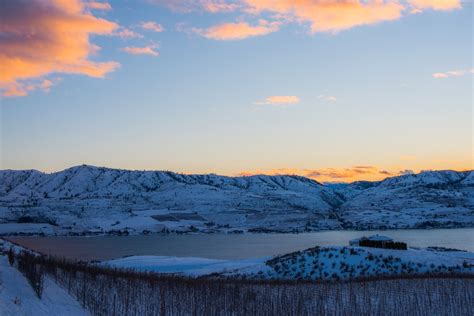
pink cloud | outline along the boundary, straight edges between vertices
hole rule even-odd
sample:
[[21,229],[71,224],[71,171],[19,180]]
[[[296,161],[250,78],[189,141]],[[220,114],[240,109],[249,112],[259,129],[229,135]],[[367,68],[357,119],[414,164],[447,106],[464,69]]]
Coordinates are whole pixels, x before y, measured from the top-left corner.
[[111,10],[112,8],[110,4],[105,2],[101,2],[92,1],[88,2],[87,2],[84,4],[87,8],[97,10]]
[[154,45],[148,45],[150,46],[140,47],[128,47],[122,48],[122,52],[123,51],[129,54],[138,55],[144,55],[159,56],[159,52],[158,52],[155,50],[156,46]]
[[[266,14],[271,16],[265,18],[275,22],[279,20],[279,24],[295,22],[309,25],[311,33],[335,33],[355,27],[365,25],[371,25],[387,21],[397,20],[407,14],[420,13],[427,9],[442,10],[449,10],[461,8],[461,0],[277,0],[237,0],[233,1],[217,0],[153,0],[154,3],[164,5],[173,10],[183,12],[195,11],[199,10],[214,13],[237,11],[243,14],[244,19],[259,18]],[[253,26],[243,23],[224,23],[206,30],[194,29],[199,33],[213,39],[241,39],[254,36],[267,34],[279,29],[263,30],[261,26]]]
[[226,23],[218,25],[205,29],[193,29],[194,32],[202,36],[210,39],[219,40],[241,40],[249,37],[262,36],[274,32],[278,30],[280,26],[280,22],[269,22],[264,20],[260,20],[257,25],[251,25],[245,22],[231,23]]
[[123,39],[134,38],[143,38],[143,35],[137,33],[127,28],[119,28],[119,29],[112,34],[112,35],[120,37]]
[[149,0],[153,3],[164,6],[174,11],[179,12],[185,12],[198,11],[202,10],[213,13],[224,12],[228,12],[235,11],[243,5],[238,1],[216,0]]
[[163,26],[152,21],[148,21],[150,22],[143,22],[141,23],[141,27],[146,30],[148,30],[156,32],[160,32],[164,31],[164,30]]
[[29,92],[28,86],[37,85],[44,81],[44,77],[53,73],[62,73],[77,74],[100,78],[119,67],[119,63],[112,61],[96,62],[89,57],[100,49],[89,42],[89,36],[94,34],[101,35],[111,35],[119,26],[115,23],[95,16],[88,12],[83,2],[78,0],[64,1],[59,0],[51,1],[32,0],[28,1],[0,1],[0,62],[1,67],[0,76],[0,93],[4,96],[24,96]]
[[453,77],[459,77],[470,74],[474,74],[474,68],[472,69],[458,70],[454,70],[443,72],[434,73],[433,72],[432,77],[436,79],[441,79]]

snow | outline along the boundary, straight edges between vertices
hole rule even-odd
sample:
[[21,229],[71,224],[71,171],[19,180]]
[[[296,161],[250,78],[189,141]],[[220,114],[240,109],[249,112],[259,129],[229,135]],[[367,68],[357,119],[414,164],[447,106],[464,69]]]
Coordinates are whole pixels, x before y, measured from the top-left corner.
[[38,316],[62,316],[67,315],[69,316],[90,315],[87,311],[82,308],[79,303],[75,300],[63,289],[48,277],[45,278],[43,293],[41,300],[38,298],[24,276],[15,268],[9,265],[6,256],[0,255],[0,315],[5,316],[33,315]]
[[214,273],[234,272],[238,270],[240,272],[245,271],[249,273],[253,271],[260,271],[265,263],[270,257],[244,259],[242,260],[223,260],[202,258],[188,257],[153,256],[131,256],[129,257],[106,261],[101,264],[108,266],[122,268],[133,269],[139,271],[146,271],[162,273],[176,273],[191,276],[199,276],[208,275]]

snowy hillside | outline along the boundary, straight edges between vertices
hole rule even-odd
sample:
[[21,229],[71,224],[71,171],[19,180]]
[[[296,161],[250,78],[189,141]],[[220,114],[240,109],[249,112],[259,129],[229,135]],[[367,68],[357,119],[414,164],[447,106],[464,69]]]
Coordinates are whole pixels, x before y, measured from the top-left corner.
[[333,279],[348,279],[377,276],[387,276],[430,273],[438,274],[447,273],[474,273],[474,253],[458,251],[435,251],[428,249],[393,250],[361,247],[317,247],[281,256],[266,262],[272,269],[259,274],[266,278],[310,280]]
[[214,175],[186,175],[162,171],[133,171],[103,168],[84,165],[49,174],[33,170],[19,171],[6,170],[0,171],[0,234],[25,233],[64,234],[116,233],[183,232],[226,232],[230,233],[274,231],[278,232],[309,231],[333,229],[346,229],[474,226],[474,184],[472,172],[436,171],[390,178],[380,182],[360,182],[337,186],[325,186],[313,180],[297,176],[269,176],[229,177]]
[[342,194],[346,200],[339,209],[339,213],[348,226],[359,229],[388,228],[421,228],[474,226],[474,182],[472,181],[474,172],[436,171],[428,171],[417,174],[394,177],[369,185],[362,186],[358,183],[351,184],[336,191]]

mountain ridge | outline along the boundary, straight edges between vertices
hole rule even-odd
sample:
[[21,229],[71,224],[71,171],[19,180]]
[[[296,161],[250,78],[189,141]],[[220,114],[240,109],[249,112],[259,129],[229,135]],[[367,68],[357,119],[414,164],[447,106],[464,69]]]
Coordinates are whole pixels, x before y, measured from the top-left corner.
[[182,174],[169,171],[148,171],[117,169],[84,165],[80,165],[56,172],[46,173],[35,170],[0,170],[0,234],[25,233],[64,234],[125,232],[129,233],[198,231],[203,232],[291,232],[342,229],[370,229],[474,226],[474,172],[445,170],[391,177],[375,182],[361,181],[337,185],[326,185],[305,177],[294,175],[257,175],[232,177],[213,174]]

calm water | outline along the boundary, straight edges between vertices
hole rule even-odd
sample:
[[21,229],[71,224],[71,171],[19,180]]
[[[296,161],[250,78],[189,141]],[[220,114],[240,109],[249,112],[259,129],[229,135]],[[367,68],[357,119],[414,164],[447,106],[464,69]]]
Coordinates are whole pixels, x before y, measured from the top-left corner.
[[346,245],[350,239],[377,233],[391,237],[398,241],[402,241],[413,247],[440,246],[474,251],[474,227],[464,229],[407,230],[369,231],[339,231],[293,234],[255,234],[233,235],[218,234],[198,235],[153,235],[131,236],[71,237],[18,237],[9,239],[26,247],[42,252],[82,260],[103,260],[122,257],[129,255],[150,255],[200,257],[220,259],[240,259],[276,255],[304,249],[315,246]]

